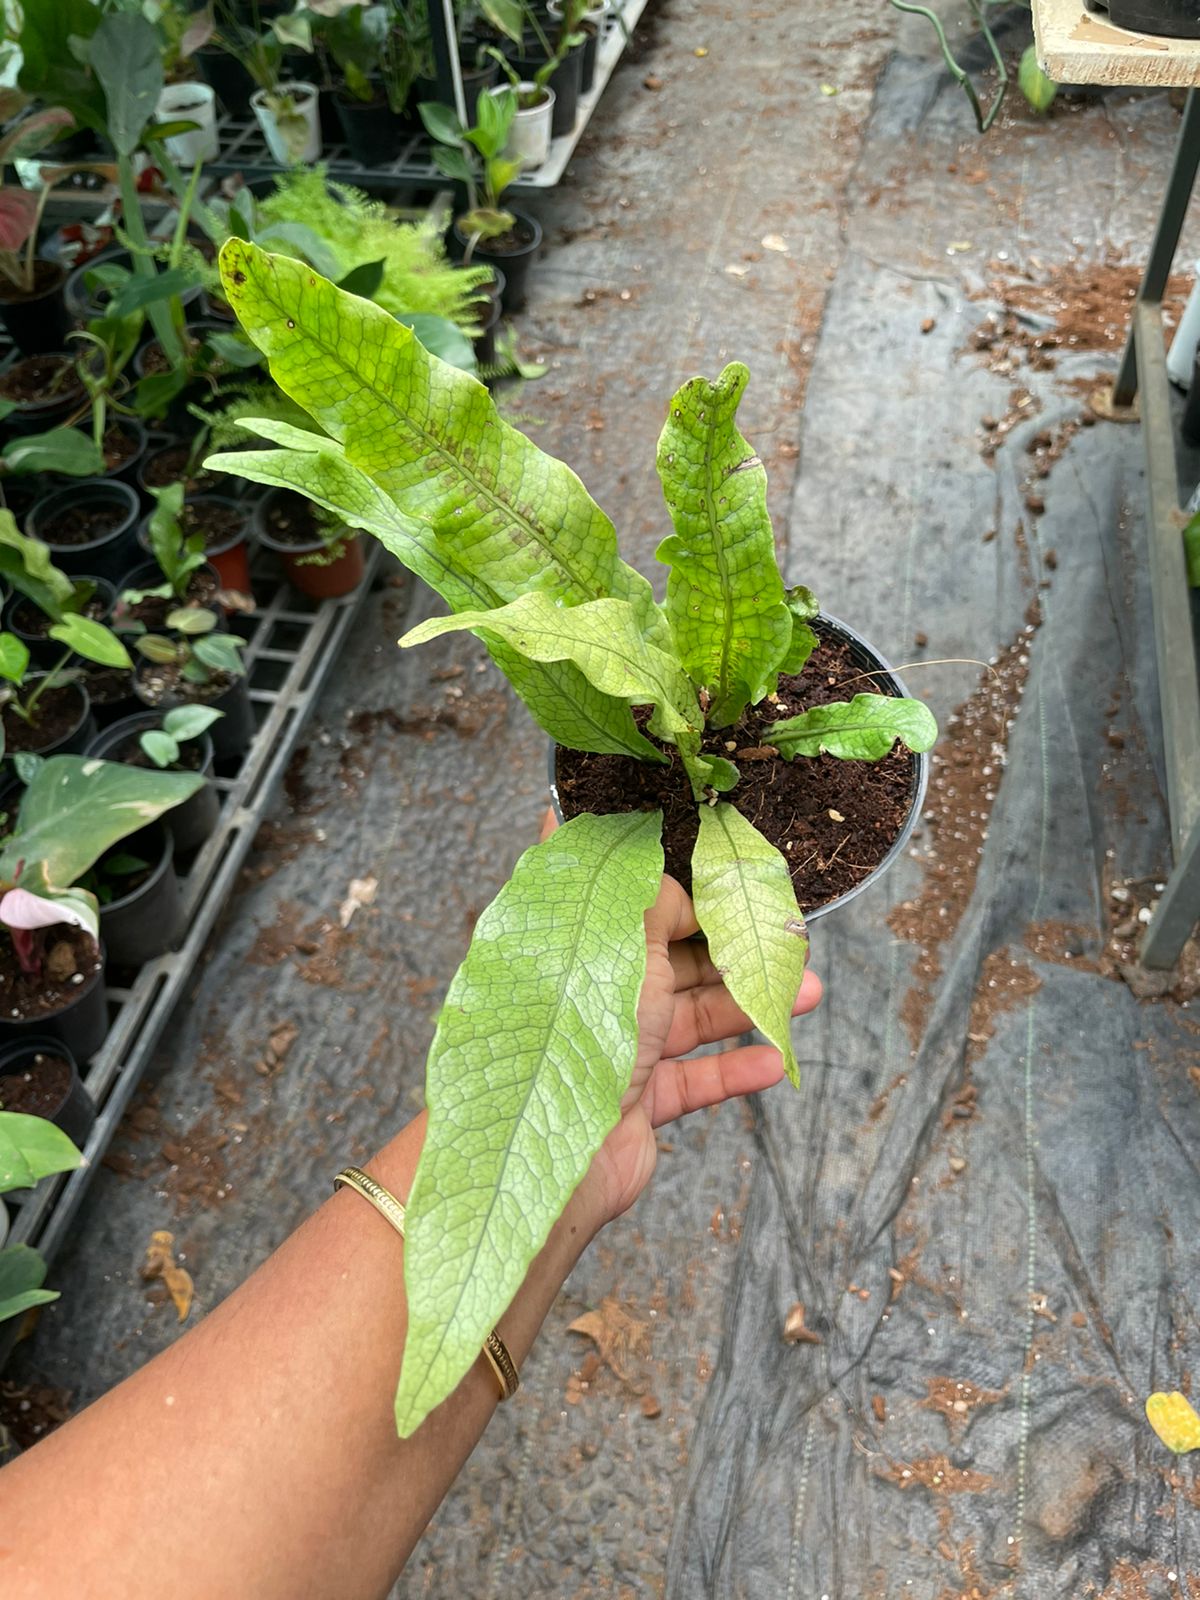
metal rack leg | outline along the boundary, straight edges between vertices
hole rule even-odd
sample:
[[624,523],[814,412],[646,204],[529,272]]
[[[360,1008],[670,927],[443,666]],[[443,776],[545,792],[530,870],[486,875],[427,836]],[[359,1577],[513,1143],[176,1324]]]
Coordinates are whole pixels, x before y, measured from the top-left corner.
[[[1145,273],[1139,291],[1139,301],[1160,303],[1168,279],[1200,163],[1200,94],[1190,89],[1187,98],[1173,165]],[[1138,380],[1133,328],[1132,323],[1112,397],[1115,405],[1129,406],[1137,392]]]
[[1167,969],[1174,965],[1195,924],[1200,900],[1200,819],[1193,826],[1167,883],[1166,889],[1147,928],[1140,952],[1141,964],[1152,969]]

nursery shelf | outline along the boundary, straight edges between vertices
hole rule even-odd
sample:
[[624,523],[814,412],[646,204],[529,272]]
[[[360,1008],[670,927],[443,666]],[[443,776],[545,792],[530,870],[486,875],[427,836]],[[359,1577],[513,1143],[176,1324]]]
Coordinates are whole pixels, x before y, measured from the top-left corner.
[[[627,0],[619,16],[608,23],[598,45],[593,89],[581,97],[573,131],[552,140],[548,159],[540,167],[525,172],[510,186],[509,193],[529,193],[555,187],[561,178],[635,26],[648,0]],[[392,189],[403,185],[440,186],[446,181],[431,159],[431,142],[423,132],[413,134],[395,161],[366,168],[355,161],[344,144],[327,145],[322,156],[331,177],[374,191]],[[205,166],[205,173],[215,176],[241,175],[247,181],[278,175],[288,170],[272,158],[256,120],[225,116],[219,122],[220,155]]]
[[1034,0],[1032,5],[1039,64],[1057,84],[1133,85],[1143,87],[1200,87],[1200,40],[1158,37],[1134,32],[1113,26],[1104,12],[1090,12],[1081,0]]
[[[214,924],[235,891],[238,876],[322,686],[349,635],[380,563],[381,551],[369,540],[365,577],[353,593],[335,601],[311,602],[274,576],[261,584],[263,594],[276,589],[269,603],[238,620],[238,629],[248,640],[245,656],[258,730],[236,777],[215,779],[222,798],[220,823],[196,856],[181,883],[187,935],[179,949],[143,966],[130,988],[109,987],[111,1027],[104,1045],[83,1073],[83,1081],[97,1107],[97,1118],[84,1149],[84,1164],[71,1174],[45,1180],[13,1214],[8,1242],[33,1245],[49,1262],[59,1249],[176,1004],[182,998]],[[0,1327],[0,1367],[15,1344],[20,1318]]]

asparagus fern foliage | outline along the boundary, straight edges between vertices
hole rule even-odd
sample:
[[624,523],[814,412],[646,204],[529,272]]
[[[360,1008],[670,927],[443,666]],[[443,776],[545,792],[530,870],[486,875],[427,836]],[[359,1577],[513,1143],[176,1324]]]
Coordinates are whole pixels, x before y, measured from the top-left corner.
[[[407,647],[458,629],[476,632],[542,729],[565,746],[663,763],[674,746],[701,814],[693,865],[696,913],[730,991],[798,1077],[788,1024],[808,945],[785,858],[723,796],[736,788],[738,768],[701,744],[707,727],[726,727],[775,688],[780,672],[799,672],[816,643],[812,593],[785,587],[776,565],[762,465],[735,426],[748,371],[731,364],[715,382],[695,377],[672,400],[657,459],[673,529],[658,553],[669,568],[665,604],[656,604],[649,582],[620,559],[613,525],[572,471],[504,422],[481,384],[436,359],[388,313],[340,290],[304,265],[233,238],[220,256],[225,295],[283,391],[313,419],[311,427],[244,418],[274,448],[218,454],[207,464],[263,484],[290,486],[378,539],[442,597],[452,615],[423,623],[400,642]],[[408,1206],[405,1264],[409,1324],[395,1408],[399,1432],[407,1437],[464,1376],[617,1117],[636,1057],[636,1006],[644,974],[643,912],[655,899],[662,871],[661,812],[577,817],[528,852],[479,924],[442,1013],[427,1067],[428,1135]],[[858,694],[774,724],[772,736],[785,759],[821,754],[876,760],[900,741],[917,752],[933,745],[937,726],[919,701]],[[643,731],[632,708],[648,708]]]

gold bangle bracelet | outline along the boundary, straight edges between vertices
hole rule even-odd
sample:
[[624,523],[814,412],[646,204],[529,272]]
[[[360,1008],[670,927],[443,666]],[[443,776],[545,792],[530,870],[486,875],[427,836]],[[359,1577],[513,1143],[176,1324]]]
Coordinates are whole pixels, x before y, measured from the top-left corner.
[[[403,1239],[405,1235],[405,1206],[393,1195],[367,1173],[356,1167],[349,1166],[340,1170],[333,1180],[334,1191],[343,1186],[354,1189],[386,1220]],[[488,1334],[482,1353],[490,1365],[498,1385],[501,1403],[512,1397],[519,1388],[519,1372],[499,1333],[493,1328]]]

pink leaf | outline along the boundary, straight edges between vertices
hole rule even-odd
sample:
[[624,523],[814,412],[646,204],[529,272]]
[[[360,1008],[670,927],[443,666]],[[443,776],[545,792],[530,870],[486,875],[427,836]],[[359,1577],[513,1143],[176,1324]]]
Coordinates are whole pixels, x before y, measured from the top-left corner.
[[20,250],[27,241],[36,221],[38,210],[37,198],[30,192],[22,189],[6,188],[0,191],[0,250],[15,252]]
[[0,161],[7,162],[33,155],[58,138],[66,130],[75,126],[75,120],[70,112],[61,107],[50,107],[25,118],[0,143]]
[[179,54],[186,59],[208,43],[214,33],[214,22],[211,6],[196,12],[180,38]]
[[52,901],[21,888],[15,888],[8,891],[0,901],[0,922],[12,929],[36,929],[66,922],[81,927],[87,927],[86,919],[68,903]]

